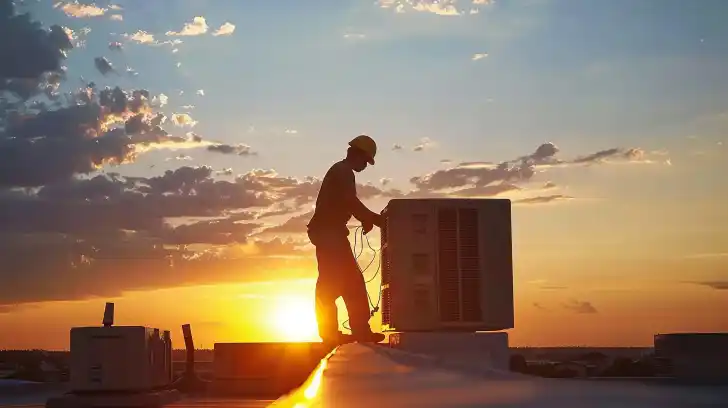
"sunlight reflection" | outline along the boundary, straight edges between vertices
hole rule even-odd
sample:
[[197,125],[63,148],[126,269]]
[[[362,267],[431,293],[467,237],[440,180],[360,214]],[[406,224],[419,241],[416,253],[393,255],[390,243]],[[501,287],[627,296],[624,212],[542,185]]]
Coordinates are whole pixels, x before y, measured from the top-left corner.
[[311,380],[310,384],[306,388],[304,392],[304,396],[309,400],[313,399],[317,394],[320,389],[321,385],[322,378],[323,372],[327,365],[327,359],[323,359]]

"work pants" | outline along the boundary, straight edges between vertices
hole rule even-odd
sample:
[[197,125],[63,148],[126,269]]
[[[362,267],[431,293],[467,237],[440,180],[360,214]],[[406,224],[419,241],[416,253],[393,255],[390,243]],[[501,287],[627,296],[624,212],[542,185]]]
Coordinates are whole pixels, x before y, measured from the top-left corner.
[[309,238],[315,247],[319,274],[316,285],[315,294],[316,302],[315,304],[319,334],[322,339],[327,339],[338,334],[338,324],[336,300],[341,296],[344,300],[348,312],[351,331],[354,336],[365,335],[372,332],[369,325],[370,313],[369,302],[364,278],[351,249],[347,234],[331,232],[315,232],[309,231]]

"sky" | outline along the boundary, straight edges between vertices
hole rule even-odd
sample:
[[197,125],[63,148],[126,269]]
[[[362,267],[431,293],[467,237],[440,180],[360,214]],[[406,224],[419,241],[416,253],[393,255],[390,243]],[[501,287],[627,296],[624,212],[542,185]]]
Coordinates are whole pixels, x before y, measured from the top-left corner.
[[[377,213],[396,197],[495,197],[512,199],[516,322],[509,339],[514,346],[647,346],[658,332],[728,331],[728,321],[719,311],[728,309],[728,53],[727,2],[720,0],[571,1],[567,0],[264,0],[76,1],[0,1],[0,132],[0,348],[68,349],[70,327],[100,325],[105,301],[116,304],[116,325],[149,325],[170,330],[182,346],[180,324],[191,323],[197,345],[211,348],[216,341],[317,341],[312,302],[317,263],[304,232],[320,182],[329,165],[344,157],[348,140],[365,132],[378,142],[377,164],[356,175],[360,198]],[[367,285],[374,304],[377,300],[379,277]],[[360,260],[364,267],[375,254],[366,248]],[[380,316],[375,313],[371,327],[379,328]],[[378,248],[378,232],[370,240]]]

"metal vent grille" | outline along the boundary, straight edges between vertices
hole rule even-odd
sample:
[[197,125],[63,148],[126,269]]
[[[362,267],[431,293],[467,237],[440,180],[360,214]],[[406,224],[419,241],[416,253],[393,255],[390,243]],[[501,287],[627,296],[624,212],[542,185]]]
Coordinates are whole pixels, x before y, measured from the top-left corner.
[[391,261],[388,246],[383,246],[381,250],[381,284],[386,285],[391,283]]
[[390,291],[391,289],[387,287],[382,289],[382,307],[381,311],[382,323],[384,325],[391,325],[391,295]]
[[466,322],[476,322],[482,319],[480,296],[480,266],[478,224],[478,211],[475,209],[461,208],[458,212],[458,236],[459,262],[461,281],[461,302],[462,320]]
[[438,212],[438,276],[439,288],[438,299],[441,322],[478,322],[482,320],[481,299],[481,283],[480,268],[481,264],[478,210],[474,208],[440,208]]
[[457,235],[457,212],[453,209],[442,208],[438,210],[438,280],[439,284],[438,297],[440,316],[441,320],[445,322],[452,322],[459,321],[461,317],[459,301],[459,286]]
[[381,233],[381,277],[381,285],[386,285],[390,283],[391,279],[391,262],[389,254],[388,243],[388,217],[385,216],[382,224]]

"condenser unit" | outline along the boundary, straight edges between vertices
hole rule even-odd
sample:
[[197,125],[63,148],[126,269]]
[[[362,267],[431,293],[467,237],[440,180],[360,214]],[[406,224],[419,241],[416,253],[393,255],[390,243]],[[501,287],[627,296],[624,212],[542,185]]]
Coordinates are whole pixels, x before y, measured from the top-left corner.
[[511,201],[506,199],[392,199],[383,212],[384,220],[381,231],[382,250],[382,331],[494,331],[514,328],[514,318],[511,213]]
[[108,304],[103,327],[76,327],[71,329],[70,338],[71,353],[70,364],[70,389],[75,393],[109,391],[140,392],[161,388],[172,381],[171,340],[169,330],[161,334],[159,329],[137,326],[112,326],[113,318],[113,304]]

